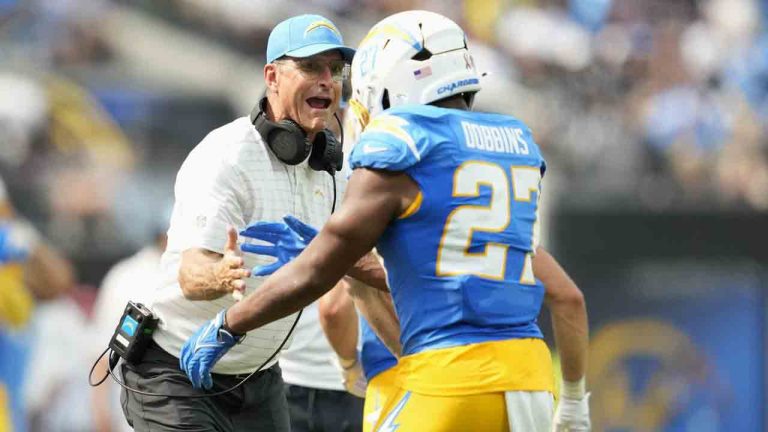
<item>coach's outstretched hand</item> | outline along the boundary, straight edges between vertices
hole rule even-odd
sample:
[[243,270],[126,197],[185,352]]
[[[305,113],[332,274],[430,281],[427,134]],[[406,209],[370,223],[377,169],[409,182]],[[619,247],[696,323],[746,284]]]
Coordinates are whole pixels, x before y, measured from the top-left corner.
[[212,383],[211,371],[217,361],[244,338],[244,336],[236,336],[223,328],[226,309],[219,312],[216,317],[198,329],[183,346],[180,353],[180,367],[188,376],[194,388],[200,388],[211,389]]
[[253,267],[251,274],[255,276],[266,276],[273,273],[300,254],[318,233],[317,229],[290,215],[283,218],[284,223],[276,222],[257,222],[250,225],[240,232],[240,236],[261,240],[272,244],[271,245],[249,244],[241,244],[241,250],[245,252],[276,257],[277,259],[274,263]]

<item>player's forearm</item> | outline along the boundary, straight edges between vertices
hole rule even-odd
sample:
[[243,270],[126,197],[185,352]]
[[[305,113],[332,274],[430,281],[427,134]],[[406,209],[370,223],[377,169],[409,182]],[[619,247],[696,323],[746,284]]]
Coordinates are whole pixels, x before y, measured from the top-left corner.
[[587,362],[588,336],[588,324],[585,299],[581,291],[555,259],[544,248],[539,248],[533,262],[535,277],[543,282],[545,289],[545,301],[550,311],[557,348],[561,358],[561,367],[565,381],[578,381],[584,376]]
[[401,353],[400,334],[400,327],[399,323],[390,294],[387,292],[373,289],[357,281],[346,278],[349,282],[349,292],[354,301],[355,305],[368,322],[379,338],[395,356],[399,357]]
[[291,267],[298,261],[296,259],[273,274],[259,289],[242,300],[229,309],[226,316],[228,326],[234,331],[241,334],[294,313],[316,300],[331,288],[334,283],[317,283],[308,272],[297,271],[295,274],[306,276],[291,277]]
[[221,255],[211,252],[198,249],[192,249],[183,252],[178,276],[178,280],[185,298],[189,300],[212,300],[223,296],[227,291],[223,286],[222,281],[217,277],[216,266],[221,259]]
[[378,259],[373,252],[369,252],[357,261],[353,267],[347,273],[350,277],[364,284],[377,289],[385,291],[389,290],[386,279],[386,274],[383,267]]
[[588,342],[588,323],[585,303],[582,295],[567,299],[561,299],[549,303],[555,340],[560,357],[562,374],[565,381],[575,382],[584,377],[586,371]]
[[[228,326],[237,333],[244,333],[296,312],[319,298],[334,286],[362,253],[356,255],[336,237],[321,233],[300,256],[281,268],[267,279],[260,288],[229,309],[226,317]],[[332,249],[341,250],[333,259],[329,258],[333,255]]]
[[343,280],[321,298],[318,305],[319,321],[332,348],[341,359],[348,360],[357,358],[358,327],[358,319],[352,299],[346,292],[347,283]]

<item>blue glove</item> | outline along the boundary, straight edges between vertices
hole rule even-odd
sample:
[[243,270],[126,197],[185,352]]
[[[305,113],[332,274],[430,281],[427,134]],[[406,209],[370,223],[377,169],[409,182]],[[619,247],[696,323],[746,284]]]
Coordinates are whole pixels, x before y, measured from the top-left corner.
[[246,244],[241,245],[241,250],[245,252],[276,257],[277,259],[274,263],[254,267],[251,272],[252,276],[266,276],[273,273],[300,254],[318,233],[316,229],[289,215],[283,218],[285,223],[273,222],[257,222],[250,225],[240,232],[241,236],[260,240],[272,243],[272,245]]
[[180,353],[180,367],[188,376],[194,388],[200,388],[211,389],[212,383],[211,371],[216,362],[234,346],[243,340],[244,336],[236,336],[222,328],[226,311],[226,309],[219,312],[216,317],[198,329],[187,341],[183,346]]
[[25,241],[26,236],[22,235],[17,231],[15,231],[16,225],[9,223],[0,223],[0,264],[5,264],[11,262],[22,262],[26,260],[30,253],[30,248],[29,241]]

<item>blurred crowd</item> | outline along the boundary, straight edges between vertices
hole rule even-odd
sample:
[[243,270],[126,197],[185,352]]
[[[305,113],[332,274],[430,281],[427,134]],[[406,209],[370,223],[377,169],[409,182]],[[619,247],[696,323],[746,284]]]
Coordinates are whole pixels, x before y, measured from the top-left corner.
[[[765,124],[768,81],[768,35],[765,31],[766,2],[759,0],[451,0],[447,1],[319,0],[310,3],[340,17],[348,39],[358,40],[368,26],[382,16],[404,9],[424,8],[450,16],[468,30],[480,66],[489,73],[480,108],[510,112],[527,122],[568,188],[560,187],[557,199],[578,206],[638,206],[651,209],[729,208],[764,210],[768,207],[768,151]],[[178,0],[158,8],[146,2],[146,9],[184,26],[194,28],[250,56],[261,57],[270,23],[301,7],[300,2],[271,2]]]
[[[451,17],[467,30],[478,67],[487,73],[477,108],[513,114],[529,124],[548,161],[550,177],[545,183],[551,205],[650,211],[711,210],[762,212],[768,210],[768,37],[768,0],[280,0],[166,0],[0,0],[0,174],[18,211],[36,225],[75,265],[86,300],[40,308],[41,347],[55,341],[74,354],[84,342],[73,337],[87,322],[85,314],[108,267],[151,241],[165,223],[175,173],[184,156],[209,130],[247,112],[260,88],[246,94],[205,78],[207,67],[233,72],[245,64],[238,88],[257,86],[262,65],[268,32],[277,21],[300,12],[319,13],[332,18],[345,34],[346,42],[354,47],[373,23],[400,9],[430,9]],[[44,409],[55,396],[61,404],[75,400],[70,393],[88,393],[83,376],[59,373],[59,382],[46,375],[68,370],[67,364],[40,373],[31,393],[39,430],[87,430],[90,418],[84,414],[69,423],[43,419],[82,411]],[[207,53],[226,54],[227,65],[214,65]],[[203,56],[179,47],[206,47]],[[45,324],[62,321],[66,315],[72,328]]]
[[[299,10],[322,12],[339,22],[350,44],[355,45],[374,21],[395,11],[414,8],[437,10],[466,27],[480,68],[487,72],[478,108],[512,113],[529,124],[550,163],[557,203],[562,205],[648,208],[653,210],[711,208],[766,210],[768,204],[768,138],[764,125],[768,111],[768,37],[764,23],[766,2],[759,0],[409,0],[222,1],[176,0],[167,2],[88,0],[5,0],[0,3],[0,123],[3,131],[0,167],[14,193],[25,195],[22,211],[49,224],[62,241],[78,249],[90,238],[118,242],[140,240],[149,223],[126,199],[150,208],[171,195],[168,179],[188,149],[199,141],[204,130],[242,113],[250,100],[236,106],[225,95],[200,97],[147,80],[136,69],[150,70],[154,65],[136,65],[118,40],[122,26],[128,9],[262,65],[266,37],[273,23]],[[129,42],[150,51],[153,42],[143,39]],[[163,66],[172,81],[174,57],[166,55],[169,65]],[[135,230],[123,237],[109,220],[120,220],[120,230]]]

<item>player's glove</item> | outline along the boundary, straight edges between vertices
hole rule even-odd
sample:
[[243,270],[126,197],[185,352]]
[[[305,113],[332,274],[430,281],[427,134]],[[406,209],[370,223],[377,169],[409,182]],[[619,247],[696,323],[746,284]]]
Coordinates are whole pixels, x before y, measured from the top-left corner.
[[300,254],[318,233],[316,229],[289,215],[283,218],[285,223],[273,222],[257,222],[250,225],[240,232],[240,236],[266,241],[272,245],[250,244],[248,243],[241,245],[241,250],[245,252],[276,257],[276,261],[266,265],[254,267],[251,272],[252,276],[266,276],[273,273]]
[[334,355],[332,358],[332,362],[342,374],[343,384],[347,392],[361,398],[365,398],[367,386],[367,382],[359,357],[359,352],[358,355],[355,359],[348,360],[342,359]]
[[212,383],[211,370],[219,359],[223,356],[235,345],[243,340],[244,335],[236,335],[223,328],[226,309],[219,312],[216,317],[198,329],[186,342],[183,346],[180,353],[180,367],[188,376],[194,388],[200,388],[211,389]]
[[553,432],[589,432],[591,428],[589,413],[589,406],[588,401],[590,394],[586,393],[581,399],[576,399],[561,395],[555,414],[553,422]]

